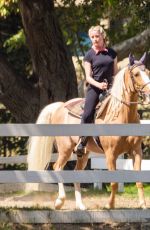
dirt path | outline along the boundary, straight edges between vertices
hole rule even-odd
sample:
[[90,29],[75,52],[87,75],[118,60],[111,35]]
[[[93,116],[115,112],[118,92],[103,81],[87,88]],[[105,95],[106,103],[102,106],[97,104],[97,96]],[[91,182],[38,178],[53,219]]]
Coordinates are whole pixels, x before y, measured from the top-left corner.
[[[0,230],[58,230],[150,230],[150,222],[148,223],[104,223],[94,224],[52,224],[21,224],[4,223],[0,223]],[[54,209],[54,201],[57,196],[57,192],[35,192],[27,194],[5,194],[7,193],[0,194],[0,208],[8,207],[15,208],[24,208],[24,207],[41,209],[42,208],[47,208]],[[95,194],[89,195],[87,191],[83,191],[83,203],[87,206],[88,210],[94,210],[103,209],[108,200],[109,194],[103,194],[97,195],[99,194],[93,195]],[[138,208],[138,200],[137,196],[133,197],[127,196],[123,194],[116,194],[116,208]],[[73,192],[67,192],[67,199],[63,207],[63,210],[75,210],[75,205],[74,196]],[[147,208],[150,208],[150,197],[146,197]]]
[[[0,194],[0,207],[12,207],[22,208],[26,207],[30,208],[34,207],[41,208],[47,208],[54,209],[54,202],[57,196],[57,193],[51,192],[52,193],[46,192],[31,192],[33,193],[25,194],[5,194],[7,193]],[[86,206],[88,210],[103,209],[105,206],[108,200],[109,194],[99,194],[101,195],[96,194],[92,194],[92,195],[85,191],[83,193],[83,201]],[[138,197],[136,196],[127,196],[122,193],[116,195],[116,208],[138,208]],[[74,210],[75,208],[75,203],[74,196],[73,192],[67,192],[67,198],[63,207],[63,210]],[[146,200],[147,208],[150,208],[150,197],[146,197]]]

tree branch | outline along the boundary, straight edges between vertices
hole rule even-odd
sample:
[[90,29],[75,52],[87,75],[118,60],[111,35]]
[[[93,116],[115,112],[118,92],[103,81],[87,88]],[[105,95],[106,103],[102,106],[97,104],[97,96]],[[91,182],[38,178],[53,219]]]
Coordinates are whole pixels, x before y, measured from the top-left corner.
[[117,44],[114,46],[112,47],[117,51],[118,55],[118,60],[121,60],[129,55],[130,52],[137,53],[141,53],[147,51],[146,49],[150,48],[149,47],[150,33],[150,29],[146,29],[140,34],[136,35],[136,36],[129,39],[119,44]]

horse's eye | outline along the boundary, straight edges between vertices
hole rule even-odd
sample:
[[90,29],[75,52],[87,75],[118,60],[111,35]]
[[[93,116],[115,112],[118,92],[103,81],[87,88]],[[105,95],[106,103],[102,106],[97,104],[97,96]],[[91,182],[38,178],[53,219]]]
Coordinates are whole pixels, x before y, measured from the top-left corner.
[[139,73],[135,73],[134,76],[137,77],[139,76]]

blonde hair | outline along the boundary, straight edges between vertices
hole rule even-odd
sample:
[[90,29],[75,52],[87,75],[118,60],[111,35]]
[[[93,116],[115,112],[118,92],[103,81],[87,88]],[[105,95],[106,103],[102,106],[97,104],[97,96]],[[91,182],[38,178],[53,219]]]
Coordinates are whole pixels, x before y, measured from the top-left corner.
[[105,30],[103,29],[104,28],[99,25],[95,25],[97,26],[93,26],[89,28],[88,33],[89,37],[90,37],[90,33],[93,31],[98,31],[103,37],[105,44],[109,43],[108,42],[108,38],[107,38]]

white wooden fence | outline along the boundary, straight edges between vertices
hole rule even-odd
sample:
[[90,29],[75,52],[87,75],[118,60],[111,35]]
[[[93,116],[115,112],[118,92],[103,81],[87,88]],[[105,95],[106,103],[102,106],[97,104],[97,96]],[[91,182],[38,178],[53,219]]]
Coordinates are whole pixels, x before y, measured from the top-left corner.
[[[125,171],[120,169],[116,171],[85,170],[87,171],[61,171],[57,172],[51,171],[6,171],[0,170],[0,183],[57,183],[61,182],[66,183],[72,183],[76,182],[85,183],[114,182],[123,182],[128,183],[141,181],[142,182],[150,183],[150,170],[142,171],[139,172],[128,170]],[[81,135],[88,136],[95,136],[99,135],[108,136],[114,135],[115,136],[126,136],[130,135],[141,136],[150,136],[150,121],[145,122],[147,123],[141,124],[130,124],[100,125],[94,125],[90,124],[82,125],[46,125],[20,124],[16,124],[0,125],[0,136],[51,136],[67,136],[72,135],[77,136]],[[67,216],[64,212],[55,212],[54,215],[58,217],[57,223],[75,223],[73,222],[84,223],[103,222],[105,219],[110,220],[125,222],[143,221],[144,222],[148,221],[150,216],[150,212],[149,209],[147,213],[142,211],[134,213],[134,217],[130,215],[131,213],[127,211],[119,212],[115,211],[97,212],[93,213],[87,211],[83,212],[76,212],[78,213],[73,212],[73,216],[70,212]],[[0,218],[5,218],[14,222],[19,222],[21,221],[27,223],[35,223],[35,219],[38,221],[35,217],[32,219],[24,217],[24,220],[18,220],[16,215],[14,220],[14,215],[4,214],[0,214]],[[53,223],[52,217],[53,213],[47,213],[48,217],[46,219],[42,218],[42,223],[49,221]],[[38,215],[44,217],[44,211],[35,214]]]
[[0,127],[0,136],[130,136],[150,136],[150,120],[141,120],[141,124],[95,124],[97,125],[91,124],[62,124],[56,125],[36,124],[1,124]]
[[[98,154],[92,153],[89,155],[89,159],[91,159],[91,169],[96,170],[107,170],[106,160],[104,155],[102,154]],[[27,156],[25,155],[21,156],[5,157],[0,157],[0,164],[19,164],[23,163],[26,164],[27,162]],[[117,170],[133,170],[133,166],[132,161],[131,159],[122,159],[118,158],[117,161]],[[142,160],[141,170],[145,170],[145,171],[150,169],[150,160]],[[94,184],[94,188],[102,189],[102,183],[98,182],[95,182]],[[58,153],[53,153],[52,156],[51,162],[55,162],[58,156]],[[124,190],[124,183],[119,183],[119,187],[118,190],[119,192],[123,192]],[[71,159],[70,157],[69,161],[73,161],[77,158],[75,154],[72,154]],[[39,188],[40,190],[42,186],[39,186]],[[5,190],[6,192],[6,188],[5,186]],[[1,184],[0,186],[1,188]]]
[[[93,156],[91,159],[91,169],[98,170],[107,170],[106,160],[104,156],[97,157]],[[118,158],[117,161],[116,166],[117,170],[133,170],[133,164],[132,159],[124,159]],[[150,170],[150,160],[142,160],[141,169],[143,171]],[[125,191],[124,190],[124,183],[119,183],[118,191],[121,192]],[[98,182],[99,183],[94,183],[94,188],[98,188],[98,189],[102,190],[102,183]]]

